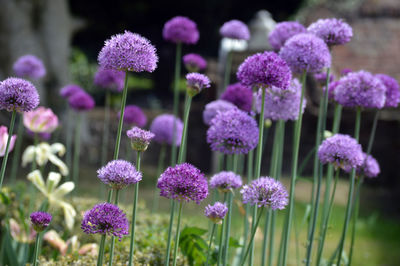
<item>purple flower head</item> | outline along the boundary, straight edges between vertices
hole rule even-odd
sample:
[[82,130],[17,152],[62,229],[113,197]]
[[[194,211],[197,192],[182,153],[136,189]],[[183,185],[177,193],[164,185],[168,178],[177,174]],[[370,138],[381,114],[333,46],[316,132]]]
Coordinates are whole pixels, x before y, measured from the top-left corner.
[[194,201],[198,204],[206,198],[208,194],[208,184],[206,179],[203,173],[198,169],[192,165],[187,163],[182,163],[184,164],[179,164],[173,167],[169,167],[163,172],[158,180],[157,186],[160,190],[160,196],[175,199],[179,201]]
[[223,93],[220,98],[220,99],[225,100],[232,103],[238,107],[240,109],[246,112],[250,112],[252,108],[253,95],[252,90],[250,87],[243,85],[240,83],[234,83],[236,84],[229,85]]
[[257,146],[258,142],[258,127],[256,122],[253,117],[250,116],[246,113],[236,108],[223,112],[219,112],[211,121],[211,125],[207,132],[207,141],[210,145],[213,151],[219,151],[225,154],[246,154]]
[[349,68],[345,68],[341,70],[341,76],[344,76],[352,72],[353,72],[353,70]]
[[279,88],[285,89],[289,86],[291,78],[291,72],[289,67],[286,62],[275,53],[273,52],[265,52],[263,53],[258,53],[248,57],[246,59],[239,67],[237,73],[237,77],[240,82],[245,85],[253,87],[254,86],[260,87],[261,86],[267,87],[272,86],[281,87]]
[[242,181],[241,177],[233,172],[229,171],[223,171],[218,173],[211,177],[210,182],[210,186],[211,188],[215,188],[219,190],[224,193],[234,189],[236,189],[242,186]]
[[108,203],[101,203],[96,205],[90,210],[85,212],[81,225],[81,229],[87,234],[91,234],[112,235],[119,238],[119,241],[125,235],[129,235],[129,222],[127,218],[125,213],[115,205]]
[[70,107],[76,111],[87,111],[93,109],[95,105],[95,102],[92,96],[84,91],[80,91],[72,95],[68,98],[68,100]]
[[325,41],[326,44],[330,46],[344,44],[350,41],[353,35],[352,29],[350,25],[345,22],[341,19],[331,18],[326,19],[320,19],[313,23],[307,28],[308,32],[314,34]]
[[[301,95],[301,84],[297,79],[293,79],[289,88],[285,90],[283,90],[274,86],[267,89],[265,97],[264,114],[264,119],[279,120],[298,120]],[[261,113],[262,97],[262,92],[260,89],[255,95],[255,105],[257,113]],[[303,114],[306,106],[306,99],[303,99],[302,110]]]
[[376,77],[379,78],[386,88],[386,99],[384,108],[385,107],[391,107],[396,108],[398,105],[400,101],[400,89],[399,84],[396,79],[392,78],[392,77],[385,74],[377,74]]
[[335,100],[342,105],[348,107],[380,108],[384,107],[385,102],[386,98],[386,88],[384,84],[376,77],[370,73],[366,71],[359,71],[357,72],[352,72],[341,78],[339,83],[335,89]]
[[46,229],[49,225],[52,219],[52,215],[48,213],[39,211],[38,211],[30,214],[30,219],[33,227],[35,231],[39,233]]
[[122,71],[145,72],[153,72],[157,66],[158,58],[155,47],[150,42],[150,41],[138,34],[127,31],[125,33],[112,36],[111,39],[105,41],[105,45],[99,53],[98,60],[100,67],[106,69],[112,69]]
[[33,55],[26,55],[19,57],[13,66],[14,73],[19,77],[23,78],[27,78],[34,79],[34,80],[39,79],[46,75],[46,70],[44,65],[42,61],[37,57]]
[[243,187],[240,192],[242,195],[243,203],[248,203],[252,205],[256,205],[258,207],[269,207],[273,210],[279,209],[283,210],[288,203],[288,193],[286,189],[281,182],[269,177],[261,177],[253,181],[249,184],[244,186]]
[[199,32],[197,26],[195,22],[186,17],[180,16],[176,16],[165,23],[163,30],[163,38],[168,41],[175,43],[196,44],[199,39]]
[[[316,73],[314,74],[314,78],[319,84],[324,85],[326,84],[327,77],[327,73],[324,71],[322,72]],[[335,76],[332,74],[330,74],[329,77],[329,81],[330,83],[334,81],[335,80]]]
[[66,99],[67,99],[73,95],[79,92],[85,91],[84,90],[84,89],[77,85],[72,84],[68,84],[70,85],[67,85],[60,90],[60,96]]
[[[180,146],[183,129],[183,122],[178,118],[173,115],[169,114],[163,114],[156,117],[152,122],[149,130],[155,134],[154,141],[155,141],[161,144],[164,144]],[[175,135],[174,133],[174,123],[175,124]],[[174,134],[176,139],[174,141]]]
[[281,49],[279,54],[287,63],[290,67],[293,72],[300,74],[304,72],[312,73],[321,72],[323,68],[330,67],[331,63],[331,55],[328,47],[324,41],[318,37],[312,34],[306,33],[302,33],[296,35],[289,39]]
[[146,151],[151,140],[154,138],[155,134],[149,131],[141,129],[137,127],[134,127],[127,131],[127,136],[130,138],[131,142],[131,148],[137,151]]
[[250,38],[250,33],[248,28],[246,24],[239,20],[231,20],[229,21],[224,23],[222,27],[220,29],[220,33],[222,37],[240,40],[249,40]]
[[0,109],[4,109],[10,112],[14,110],[18,112],[28,112],[36,108],[39,104],[39,95],[36,89],[33,84],[23,79],[10,77],[0,82]]
[[228,211],[228,206],[227,208],[226,204],[219,202],[215,202],[214,205],[210,205],[210,204],[205,207],[205,216],[209,218],[213,223],[218,224],[222,224],[222,221],[226,215]]
[[366,156],[368,155],[365,153],[363,153],[363,163],[362,165],[357,167],[356,172],[357,170],[357,175],[359,176],[363,175],[369,178],[372,178],[377,177],[380,172],[380,168],[379,164],[375,158],[370,155]]
[[233,108],[236,108],[235,105],[227,101],[223,100],[216,100],[207,104],[203,112],[203,122],[207,125],[209,126],[211,122],[212,119],[216,116],[218,112],[224,112]]
[[355,139],[347,135],[340,134],[336,134],[331,137],[325,139],[319,147],[318,154],[319,160],[324,164],[329,163],[333,164],[335,168],[340,168],[346,172],[350,172],[352,168],[355,168],[363,164],[363,156],[361,146]]
[[183,56],[183,62],[186,68],[189,72],[196,72],[204,70],[207,66],[207,62],[203,57],[198,54],[192,53],[190,53]]
[[293,21],[284,21],[286,22],[277,23],[275,27],[269,34],[269,35],[268,39],[271,46],[275,51],[279,51],[288,39],[289,39],[295,35],[301,33],[306,33],[307,31],[305,27],[301,24],[299,22]]
[[115,92],[120,92],[123,90],[124,86],[124,82],[126,73],[125,72],[112,69],[107,69],[99,68],[95,75],[94,79],[94,83],[98,86],[105,89],[108,89]]
[[186,75],[187,86],[188,90],[188,94],[192,97],[201,92],[203,89],[211,87],[210,86],[210,82],[209,78],[205,75],[198,73],[190,73]]
[[[147,123],[147,117],[141,108],[135,105],[127,105],[125,109],[123,119],[124,123],[126,123],[130,125],[135,125],[139,127],[144,127]],[[120,116],[120,110],[118,113],[118,119]]]
[[[341,80],[336,80],[338,81],[334,81],[330,83],[329,82],[328,93],[328,98],[330,101],[334,101],[335,99],[335,91],[337,86],[339,85],[340,81]],[[327,87],[323,87],[323,91],[325,91],[325,88]]]
[[142,180],[142,174],[136,170],[135,166],[129,162],[122,160],[112,160],[104,166],[97,171],[98,177],[104,184],[108,185],[114,189],[121,189],[131,184],[134,184]]

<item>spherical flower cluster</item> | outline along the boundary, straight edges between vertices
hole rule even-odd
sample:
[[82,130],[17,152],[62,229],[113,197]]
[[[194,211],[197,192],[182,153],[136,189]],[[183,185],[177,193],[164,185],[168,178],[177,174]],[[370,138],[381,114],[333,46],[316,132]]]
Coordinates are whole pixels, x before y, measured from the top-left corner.
[[42,106],[41,106],[30,112],[25,112],[23,115],[23,122],[25,127],[31,131],[35,133],[52,133],[58,126],[58,118],[53,112],[50,108],[46,108]]
[[352,72],[353,72],[353,70],[349,68],[345,68],[341,70],[341,76],[344,76]]
[[[155,141],[161,144],[164,144],[180,146],[183,129],[183,122],[178,118],[173,115],[169,114],[163,114],[156,117],[152,122],[149,130],[155,134],[154,141]],[[174,126],[175,128],[175,135],[174,132]]]
[[35,231],[39,233],[46,229],[49,225],[52,219],[52,215],[48,213],[39,211],[31,213],[30,218],[32,225]]
[[219,202],[215,202],[214,205],[210,205],[210,204],[205,207],[205,216],[209,218],[213,223],[218,224],[222,224],[222,221],[226,215],[228,211],[228,206],[227,208],[226,204]]
[[93,109],[95,105],[95,101],[94,101],[93,97],[84,91],[79,91],[72,95],[68,98],[68,102],[71,108],[77,111],[87,111]]
[[163,172],[158,180],[157,187],[161,190],[160,195],[164,197],[169,198],[175,199],[179,201],[194,201],[198,204],[206,198],[208,194],[208,184],[206,179],[203,173],[198,169],[192,165],[187,163],[182,163],[184,164],[179,164],[173,167],[169,167]]
[[105,89],[108,89],[115,92],[120,92],[123,90],[124,86],[125,77],[126,73],[125,72],[112,69],[107,69],[99,68],[95,75],[94,79],[94,83],[98,86]]
[[26,55],[19,57],[15,63],[14,62],[13,68],[15,75],[22,78],[39,79],[46,75],[46,70],[44,65],[42,61],[37,57],[33,55]]
[[[314,79],[320,84],[325,85],[327,80],[327,74],[324,70],[323,72],[315,73],[314,75]],[[330,83],[334,81],[335,77],[333,74],[330,74],[329,77],[329,81]]]
[[225,100],[232,103],[238,107],[240,109],[246,112],[250,112],[252,108],[253,94],[251,88],[247,86],[245,86],[240,83],[234,83],[236,84],[229,85],[223,93],[220,98],[220,99]]
[[279,51],[288,39],[289,39],[295,35],[300,33],[304,33],[307,31],[305,27],[301,24],[299,22],[293,21],[284,21],[286,22],[277,23],[275,27],[269,34],[269,35],[268,39],[271,46],[275,51]]
[[224,23],[222,27],[220,29],[220,33],[222,37],[240,40],[249,40],[250,38],[250,33],[248,28],[246,24],[239,20],[231,20],[229,21]]
[[355,139],[347,135],[340,134],[336,134],[324,140],[320,146],[318,150],[318,156],[320,161],[324,164],[329,163],[333,164],[335,168],[340,168],[346,172],[350,172],[352,168],[355,168],[363,164],[363,156],[361,146]]
[[391,107],[396,108],[398,105],[400,101],[400,90],[399,83],[393,78],[385,74],[377,74],[376,77],[380,79],[381,82],[385,85],[386,89],[386,96],[385,107]]
[[233,108],[236,108],[235,105],[227,101],[223,100],[216,100],[207,104],[203,112],[203,122],[207,125],[209,126],[211,122],[212,119],[216,116],[218,112],[224,112]]
[[366,71],[360,71],[356,72],[352,72],[341,78],[339,83],[335,89],[335,100],[342,105],[348,107],[380,108],[384,106],[386,98],[386,88],[384,84],[376,77],[370,73]]
[[330,46],[335,45],[340,45],[349,42],[353,35],[352,29],[349,24],[348,24],[341,19],[331,18],[326,19],[320,19],[313,23],[307,28],[308,32],[314,34],[325,41],[326,44]]
[[[0,126],[0,157],[3,157],[5,154],[6,147],[9,135],[8,132],[8,128],[5,126]],[[11,140],[10,138],[9,151],[7,152],[11,152],[12,151],[17,137],[16,135],[12,135]]]
[[199,32],[197,26],[195,22],[186,17],[180,16],[176,16],[165,23],[163,30],[163,38],[168,41],[176,43],[196,44],[199,39]]
[[129,223],[125,213],[115,205],[108,203],[101,203],[96,205],[89,211],[85,212],[81,225],[81,229],[87,234],[91,234],[112,235],[119,238],[119,241],[125,235],[129,235]]
[[210,86],[210,81],[208,77],[202,74],[198,73],[190,73],[186,75],[186,79],[188,91],[189,95],[193,97],[195,95],[201,92],[203,89],[211,87]]
[[137,127],[134,127],[127,131],[127,136],[130,138],[131,142],[131,148],[137,151],[146,151],[151,140],[154,138],[155,134],[149,131],[141,129]]
[[10,112],[14,110],[18,112],[28,112],[34,109],[38,106],[39,102],[39,95],[36,89],[33,84],[23,79],[17,78],[8,78],[0,83],[0,109],[4,109]]
[[286,189],[281,182],[269,177],[261,177],[252,181],[250,184],[246,185],[242,188],[240,192],[242,195],[243,203],[248,203],[252,205],[256,205],[258,207],[269,207],[273,210],[279,209],[280,210],[284,209],[288,202],[288,193]]
[[227,192],[231,190],[236,189],[242,186],[242,181],[241,177],[233,172],[229,171],[223,171],[218,173],[211,177],[210,182],[210,187],[213,188],[220,190],[222,192]]
[[[147,123],[147,117],[140,107],[139,107],[135,105],[128,105],[125,107],[123,119],[124,123],[126,123],[130,125],[135,125],[139,127],[144,127]],[[120,112],[118,112],[118,117],[120,117]]]
[[246,154],[257,146],[259,134],[256,120],[244,112],[236,108],[224,112],[219,112],[211,122],[211,125],[207,132],[207,141],[210,145],[212,150],[221,152],[225,154]]
[[[300,105],[301,93],[301,84],[297,79],[293,79],[290,86],[287,90],[283,90],[274,86],[267,89],[265,97],[264,114],[264,119],[279,120],[297,120],[298,118]],[[255,105],[257,113],[261,113],[262,97],[262,92],[260,89],[255,95]],[[303,97],[302,112],[303,114],[306,106],[306,99]]]
[[60,90],[60,96],[66,99],[67,99],[73,95],[79,92],[84,91],[84,89],[77,85],[72,84],[68,84],[70,85],[67,85]]
[[358,176],[364,175],[365,177],[372,178],[377,177],[377,176],[380,172],[380,168],[379,164],[375,158],[374,157],[365,153],[363,153],[363,163],[361,166],[357,167],[356,171]]
[[135,166],[127,161],[123,160],[114,160],[109,162],[104,166],[97,171],[98,177],[104,184],[108,185],[114,189],[121,189],[131,184],[134,184],[142,180],[142,174],[136,170]]
[[273,52],[266,52],[262,53],[258,53],[248,57],[246,59],[238,68],[237,77],[240,82],[245,85],[253,87],[254,86],[265,86],[263,87],[275,86],[280,88],[285,89],[289,86],[291,78],[291,72],[289,67],[286,62],[275,53]]
[[298,34],[289,39],[281,49],[279,54],[287,63],[290,67],[293,72],[301,74],[304,72],[313,73],[320,72],[324,68],[330,67],[331,63],[331,55],[329,49],[327,45],[323,40],[316,36],[312,34],[306,33],[301,33],[303,34]]
[[207,62],[203,57],[198,54],[192,53],[190,53],[183,56],[183,62],[186,68],[189,72],[196,72],[204,70],[207,66]]
[[105,41],[105,45],[99,53],[98,60],[100,67],[107,69],[111,69],[123,71],[144,72],[142,71],[152,72],[156,69],[158,60],[155,47],[150,42],[150,41],[138,34],[127,31],[125,33],[112,36],[111,39]]

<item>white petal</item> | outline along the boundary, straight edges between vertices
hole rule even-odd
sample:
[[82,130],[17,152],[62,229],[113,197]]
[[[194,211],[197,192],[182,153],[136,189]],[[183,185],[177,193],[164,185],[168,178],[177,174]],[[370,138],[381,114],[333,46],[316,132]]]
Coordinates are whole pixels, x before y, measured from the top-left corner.
[[71,192],[75,187],[74,183],[69,181],[70,182],[66,182],[61,185],[56,189],[55,188],[54,192],[51,194],[55,197],[59,199],[60,199],[65,195]]
[[36,170],[28,174],[27,179],[31,181],[36,187],[37,188],[46,196],[48,196],[47,189],[44,182],[43,178],[39,170]]
[[63,144],[59,143],[56,143],[52,144],[50,148],[51,152],[51,153],[55,154],[58,153],[58,156],[63,156],[65,154],[66,150],[65,146]]
[[28,146],[23,153],[22,158],[22,165],[24,168],[27,164],[32,162],[34,157],[35,151],[35,147],[33,146]]
[[54,165],[58,166],[60,171],[63,176],[67,176],[69,174],[69,170],[65,163],[58,158],[58,157],[53,154],[50,154],[48,158]]
[[61,175],[58,173],[54,172],[50,172],[47,179],[46,184],[48,193],[51,194],[52,194],[55,189],[60,181],[61,179]]

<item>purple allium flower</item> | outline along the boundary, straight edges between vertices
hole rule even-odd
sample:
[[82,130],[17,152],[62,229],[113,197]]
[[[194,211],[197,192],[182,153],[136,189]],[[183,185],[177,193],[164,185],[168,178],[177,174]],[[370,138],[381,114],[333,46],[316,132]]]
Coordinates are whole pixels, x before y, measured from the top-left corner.
[[[127,105],[125,109],[123,119],[124,123],[126,123],[130,125],[135,125],[139,127],[143,127],[146,125],[147,121],[147,117],[140,107],[139,107],[135,105]],[[120,116],[120,110],[118,113],[118,119]]]
[[242,186],[242,180],[240,176],[231,171],[223,171],[218,173],[211,177],[210,182],[210,186],[211,188],[215,188],[223,192],[227,192],[231,190],[236,189]]
[[94,83],[98,86],[105,89],[108,89],[115,92],[120,92],[123,90],[124,86],[125,77],[126,73],[124,71],[120,71],[112,69],[107,69],[99,68],[95,75],[94,79]]
[[[3,157],[5,154],[6,147],[9,135],[8,133],[8,129],[7,127],[2,125],[1,127],[0,125],[0,157]],[[17,138],[17,135],[12,135],[10,141],[8,153],[9,153],[13,150],[15,142]]]
[[370,155],[366,156],[368,155],[365,153],[363,153],[363,163],[362,165],[357,167],[356,172],[357,170],[357,175],[359,176],[363,175],[369,178],[372,178],[377,177],[377,176],[380,172],[380,168],[379,164],[375,158]]
[[98,177],[104,184],[108,185],[114,189],[121,189],[131,184],[134,184],[142,180],[142,174],[136,170],[135,166],[129,162],[124,160],[119,159],[117,160],[113,160],[109,162],[104,166],[97,171]]
[[349,42],[353,35],[352,29],[350,25],[345,22],[341,19],[331,18],[326,19],[320,19],[313,23],[307,28],[308,32],[314,34],[325,41],[326,44],[330,46],[335,45],[340,45]]
[[78,92],[84,91],[84,89],[77,85],[72,84],[68,84],[70,85],[67,85],[60,90],[60,96],[66,99],[67,99]]
[[207,62],[203,57],[198,54],[192,53],[190,53],[183,56],[183,62],[186,68],[189,72],[197,72],[203,70],[207,67]]
[[44,65],[42,61],[37,57],[33,55],[25,55],[20,57],[19,57],[13,66],[14,73],[19,77],[24,78],[24,77],[32,79],[39,79],[46,75],[46,70]]
[[[301,93],[302,86],[298,79],[293,79],[289,88],[285,90],[283,90],[274,86],[266,90],[264,110],[264,118],[274,120],[297,120],[298,118],[300,105]],[[261,113],[262,97],[262,92],[260,89],[255,95],[255,105],[257,113]],[[302,112],[303,114],[306,106],[306,100],[304,97],[302,107]]]
[[23,79],[10,77],[0,82],[0,109],[4,109],[10,112],[14,110],[18,112],[28,112],[36,108],[39,104],[39,95],[36,89],[33,84]]
[[269,177],[261,177],[253,181],[249,184],[244,186],[243,187],[240,192],[242,195],[243,203],[248,203],[252,205],[256,205],[258,207],[269,207],[273,210],[279,209],[283,210],[288,203],[288,193],[286,189],[281,182]]
[[186,75],[186,79],[188,91],[189,95],[192,97],[197,94],[201,92],[203,89],[211,87],[210,86],[210,82],[209,78],[205,75],[198,73],[190,73]]
[[137,151],[146,151],[151,140],[154,138],[155,134],[151,132],[137,127],[134,127],[127,131],[127,136],[130,138],[131,142],[131,148]]
[[48,213],[39,211],[31,213],[30,218],[32,225],[35,231],[39,233],[46,229],[49,225],[52,219],[52,215]]
[[361,145],[353,138],[347,135],[340,134],[336,134],[324,140],[320,146],[319,145],[318,154],[319,160],[324,164],[329,163],[333,164],[335,168],[340,168],[346,172],[350,172],[352,168],[355,168],[363,164],[363,157]]
[[341,78],[339,83],[335,89],[335,100],[342,105],[348,107],[380,108],[384,107],[385,102],[386,98],[386,88],[384,84],[376,77],[370,73],[362,70],[357,72],[352,72]]
[[220,99],[225,100],[232,103],[238,107],[240,109],[246,112],[250,112],[252,108],[253,95],[252,90],[250,87],[243,85],[240,83],[236,83],[228,86],[227,87],[220,97]]
[[142,71],[152,72],[156,69],[158,60],[155,47],[151,44],[149,40],[138,34],[127,31],[125,33],[112,36],[111,39],[105,41],[105,45],[99,53],[98,60],[100,66],[105,69],[111,69],[123,71],[144,72]]
[[[149,130],[155,134],[154,141],[155,141],[161,144],[164,144],[180,146],[183,129],[183,122],[178,118],[171,114],[163,114],[156,117],[152,122]],[[174,135],[174,123],[175,125],[175,141],[173,141]]]
[[199,169],[190,164],[186,163],[182,163],[177,165],[173,167],[169,167],[163,172],[158,180],[157,186],[160,190],[160,196],[175,199],[179,201],[194,201],[198,204],[206,198],[208,194],[208,185],[207,180],[204,175]]
[[[325,85],[326,83],[327,78],[327,74],[324,70],[323,72],[316,73],[313,75],[315,80],[320,84]],[[329,81],[330,83],[334,81],[335,77],[333,74],[330,74],[329,77]]]
[[203,112],[203,122],[207,125],[209,126],[211,122],[212,119],[216,116],[218,112],[224,112],[233,108],[236,108],[235,105],[227,101],[223,100],[216,100],[207,104]]
[[176,16],[166,22],[163,28],[163,38],[168,41],[176,43],[195,44],[199,41],[199,32],[196,23],[190,19],[186,17],[180,16]]
[[205,216],[209,218],[213,223],[218,224],[222,224],[222,221],[226,215],[228,211],[228,208],[225,203],[217,202],[215,202],[214,205],[210,205],[210,204],[205,207]]
[[331,55],[329,49],[327,45],[323,40],[316,36],[312,34],[306,33],[302,33],[296,35],[289,39],[281,49],[279,54],[287,63],[290,67],[293,72],[301,74],[306,71],[306,72],[311,73],[319,72],[326,67],[330,67],[331,63]]
[[284,21],[286,22],[277,23],[275,27],[269,34],[269,35],[268,39],[271,46],[275,51],[279,51],[288,39],[289,39],[295,35],[300,33],[304,33],[307,32],[306,28],[301,24],[299,22],[293,21]]
[[393,78],[392,77],[385,74],[377,74],[376,77],[379,78],[386,88],[386,99],[384,108],[385,107],[392,107],[396,108],[398,105],[400,101],[400,90],[399,83]]
[[115,205],[108,203],[101,203],[96,205],[90,210],[85,212],[81,225],[81,229],[87,234],[92,234],[113,235],[121,240],[122,237],[129,234],[129,222],[127,218],[125,213]]
[[95,101],[94,101],[93,97],[84,91],[80,91],[72,95],[68,98],[68,102],[71,108],[77,111],[87,111],[93,109],[95,105]]
[[272,52],[265,52],[263,53],[258,53],[248,57],[246,59],[239,67],[237,73],[237,77],[240,82],[245,85],[253,87],[254,86],[265,86],[263,87],[276,86],[285,89],[289,86],[291,77],[291,72],[289,67],[283,59],[279,57],[276,53]]
[[225,22],[220,29],[220,33],[222,37],[240,40],[249,40],[250,38],[250,33],[248,28],[246,24],[239,20],[232,20]]
[[236,108],[223,112],[219,112],[211,121],[211,125],[207,132],[207,141],[210,145],[213,151],[219,151],[225,154],[246,154],[257,146],[259,134],[257,124],[253,117],[250,116],[246,113]]
[[341,70],[341,76],[344,76],[352,72],[353,72],[353,70],[349,68],[345,68]]
[[[328,93],[328,99],[332,101],[336,100],[335,99],[335,91],[337,86],[339,85],[340,81],[341,80],[336,80],[338,81],[334,81],[330,83],[329,82]],[[325,88],[327,87],[323,87],[323,91],[325,91]]]

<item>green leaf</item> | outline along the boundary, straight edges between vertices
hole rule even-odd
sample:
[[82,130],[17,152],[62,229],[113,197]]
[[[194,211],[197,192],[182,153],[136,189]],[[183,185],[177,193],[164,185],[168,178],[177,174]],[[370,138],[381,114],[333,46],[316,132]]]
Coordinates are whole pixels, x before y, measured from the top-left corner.
[[0,191],[0,201],[5,205],[9,205],[11,202],[10,198],[4,193]]
[[195,227],[185,227],[182,231],[180,235],[180,240],[179,245],[182,252],[188,259],[190,265],[200,265],[205,263],[207,254],[208,246],[206,241],[202,237],[207,231],[207,230]]
[[242,247],[242,246],[237,239],[236,239],[232,237],[230,237],[229,240],[229,247],[237,248]]

